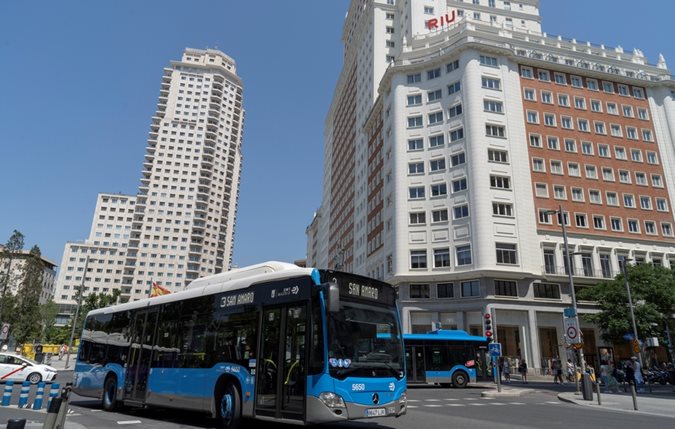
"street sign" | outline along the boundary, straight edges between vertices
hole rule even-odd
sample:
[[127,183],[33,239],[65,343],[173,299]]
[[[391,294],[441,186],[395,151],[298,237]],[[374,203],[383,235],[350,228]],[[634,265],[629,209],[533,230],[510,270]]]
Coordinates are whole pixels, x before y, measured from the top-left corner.
[[490,355],[493,357],[501,357],[501,343],[490,343],[489,346]]
[[581,338],[577,321],[576,317],[565,318],[565,334],[569,343],[572,344],[581,343]]
[[576,316],[576,312],[574,308],[565,308],[564,311],[564,316],[567,317],[572,317]]
[[5,340],[8,338],[8,334],[10,326],[8,323],[3,323],[0,329],[0,340]]

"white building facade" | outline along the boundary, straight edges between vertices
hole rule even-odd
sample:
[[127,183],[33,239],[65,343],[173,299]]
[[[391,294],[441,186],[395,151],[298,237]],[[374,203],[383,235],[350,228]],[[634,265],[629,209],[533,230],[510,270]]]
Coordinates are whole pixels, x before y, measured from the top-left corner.
[[[662,57],[656,65],[647,64],[640,51],[631,52],[542,34],[537,1],[413,1],[353,1],[345,25],[354,19],[353,8],[360,9],[360,39],[369,49],[363,70],[344,67],[327,122],[326,161],[327,180],[321,210],[328,219],[320,223],[314,237],[328,237],[327,256],[307,263],[326,261],[328,265],[383,279],[398,287],[405,332],[424,332],[439,326],[481,334],[484,313],[495,311],[498,337],[508,357],[526,359],[531,368],[548,368],[551,358],[566,358],[562,311],[572,305],[560,222],[551,212],[561,207],[573,258],[572,271],[576,290],[616,276],[623,258],[669,266],[675,263],[672,202],[674,196],[675,124],[672,106],[675,86]],[[606,353],[623,353],[601,342],[599,330],[582,322],[585,353],[591,363]],[[365,82],[376,81],[377,94],[356,91],[352,110],[335,108],[351,81]],[[350,145],[333,138],[335,121],[348,116],[353,114],[352,128],[339,130],[342,135],[354,134]],[[591,303],[579,302],[580,312],[596,311]],[[384,10],[385,27],[380,29],[377,10]],[[360,97],[371,107],[359,116]],[[388,60],[386,69],[370,66]]]
[[147,297],[153,281],[172,291],[179,290],[196,278],[228,270],[231,264],[242,158],[241,146],[243,130],[242,80],[236,75],[236,61],[218,50],[202,50],[187,48],[180,59],[164,69],[156,114],[152,117],[138,193],[134,196],[103,194],[99,195],[89,238],[83,243],[67,243],[57,286],[56,301],[64,306],[64,313],[75,304],[74,297],[83,280],[82,272],[88,255],[90,259],[85,279],[85,292],[108,292],[119,288],[123,302]]

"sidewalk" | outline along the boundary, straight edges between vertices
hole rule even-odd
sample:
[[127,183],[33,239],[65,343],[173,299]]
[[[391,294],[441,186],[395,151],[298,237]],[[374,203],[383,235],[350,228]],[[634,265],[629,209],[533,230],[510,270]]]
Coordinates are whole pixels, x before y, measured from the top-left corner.
[[582,406],[606,410],[613,410],[623,412],[636,413],[675,418],[675,395],[670,388],[670,392],[657,393],[653,394],[646,393],[642,393],[637,396],[638,411],[634,410],[632,397],[630,393],[601,393],[601,399],[602,405],[598,405],[596,392],[594,392],[593,401],[584,401],[581,396],[577,395],[573,392],[564,392],[558,394],[558,398],[563,401],[573,403]]

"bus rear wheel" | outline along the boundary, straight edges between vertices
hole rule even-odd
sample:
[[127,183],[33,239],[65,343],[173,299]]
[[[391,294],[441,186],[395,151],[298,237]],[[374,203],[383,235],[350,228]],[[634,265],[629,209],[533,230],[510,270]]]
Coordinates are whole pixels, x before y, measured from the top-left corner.
[[115,376],[110,376],[106,378],[104,385],[102,403],[102,408],[106,411],[114,411],[117,407],[117,380]]
[[455,388],[465,388],[468,383],[468,376],[462,371],[458,371],[453,374],[452,379],[452,383]]
[[241,398],[238,389],[231,382],[227,382],[221,392],[216,398],[217,419],[219,424],[219,427],[223,429],[239,429],[241,422]]

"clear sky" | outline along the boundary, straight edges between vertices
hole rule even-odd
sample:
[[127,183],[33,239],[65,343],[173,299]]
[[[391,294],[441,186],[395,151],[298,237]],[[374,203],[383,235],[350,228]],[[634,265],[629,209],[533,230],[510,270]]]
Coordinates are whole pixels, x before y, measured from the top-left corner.
[[[185,47],[219,49],[235,59],[244,84],[245,125],[243,143],[244,157],[233,261],[240,266],[268,260],[292,261],[306,257],[305,229],[322,199],[324,122],[342,62],[341,30],[349,0],[236,1],[214,0],[18,1],[0,4],[0,243],[6,243],[15,228],[26,236],[26,249],[37,243],[44,256],[60,264],[65,242],[84,240],[88,236],[97,195],[102,191],[136,195],[151,117],[155,110],[163,68],[172,60],[179,60]],[[626,51],[639,47],[653,65],[661,52],[675,69],[675,38],[672,30],[675,2],[664,0],[541,0],[542,28],[548,33],[609,46],[621,45]]]

